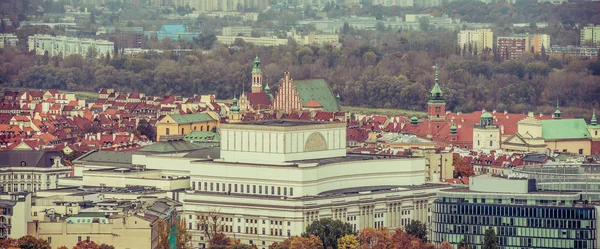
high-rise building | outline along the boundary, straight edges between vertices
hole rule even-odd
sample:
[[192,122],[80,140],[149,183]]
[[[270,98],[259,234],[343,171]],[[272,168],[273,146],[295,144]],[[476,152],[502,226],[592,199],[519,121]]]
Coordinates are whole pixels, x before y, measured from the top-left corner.
[[256,10],[263,10],[269,6],[268,0],[175,0],[175,6],[188,6],[202,12],[209,11],[233,11]]
[[457,246],[463,240],[472,248],[481,248],[484,242],[485,234],[487,229],[494,229],[500,249],[517,248],[597,248],[597,207],[581,202],[581,194],[576,192],[537,191],[535,179],[494,177],[487,175],[483,175],[470,178],[470,186],[466,188],[459,188],[440,190],[433,205],[431,240],[438,245],[445,241]]
[[467,48],[469,45],[472,46],[473,51],[476,49],[479,53],[485,49],[493,49],[493,32],[489,29],[478,29],[476,30],[463,30],[459,32],[458,37],[458,44],[461,49]]
[[497,37],[497,48],[496,52],[499,53],[500,57],[504,59],[514,59],[520,56],[524,52],[528,51],[534,54],[540,54],[543,49],[547,50],[550,46],[550,36],[545,34],[519,34],[517,35],[509,36]]
[[595,46],[596,45],[600,45],[600,25],[588,24],[588,26],[586,26],[581,30],[580,37],[580,45],[582,46],[587,45],[591,45]]
[[372,3],[374,5],[389,6],[408,7],[413,7],[414,3],[414,0],[373,0]]

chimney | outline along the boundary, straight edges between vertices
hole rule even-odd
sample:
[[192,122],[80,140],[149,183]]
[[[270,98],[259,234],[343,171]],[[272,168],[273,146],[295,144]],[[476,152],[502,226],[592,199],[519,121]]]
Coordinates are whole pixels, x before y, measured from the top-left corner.
[[116,139],[116,133],[113,133],[112,136],[112,140],[115,141]]
[[101,133],[99,132],[98,131],[96,140],[100,140],[101,138]]

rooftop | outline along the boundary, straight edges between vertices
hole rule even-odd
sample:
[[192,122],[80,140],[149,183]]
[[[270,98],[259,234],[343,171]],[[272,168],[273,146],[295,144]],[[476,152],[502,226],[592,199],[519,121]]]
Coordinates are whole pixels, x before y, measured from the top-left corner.
[[278,120],[255,121],[247,122],[235,123],[235,125],[247,125],[268,126],[287,127],[300,126],[314,125],[325,124],[330,124],[331,122],[308,121],[300,120],[287,120],[282,119]]

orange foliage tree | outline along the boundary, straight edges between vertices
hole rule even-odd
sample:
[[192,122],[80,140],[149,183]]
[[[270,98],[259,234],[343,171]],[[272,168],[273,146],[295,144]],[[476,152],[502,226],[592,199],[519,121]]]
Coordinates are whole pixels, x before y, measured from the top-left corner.
[[472,166],[467,163],[463,159],[458,153],[454,153],[453,156],[454,176],[457,177],[461,176],[462,177],[469,177],[474,175],[475,174]]
[[75,249],[99,249],[99,245],[93,241],[89,240],[84,240],[79,242],[72,248]]
[[376,229],[370,228],[366,228],[357,236],[360,243],[360,249],[436,249],[432,243],[424,242],[419,238],[405,232],[399,228],[395,230],[392,235],[387,229],[383,228]]
[[275,242],[269,246],[269,249],[324,249],[322,241],[316,236],[311,234],[309,237],[295,236],[289,238],[279,243]]

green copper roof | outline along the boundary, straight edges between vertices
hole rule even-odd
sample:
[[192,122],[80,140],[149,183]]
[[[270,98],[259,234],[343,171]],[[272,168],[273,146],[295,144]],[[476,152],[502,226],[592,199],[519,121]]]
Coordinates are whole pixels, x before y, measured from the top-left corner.
[[557,119],[553,120],[541,120],[542,128],[542,137],[547,140],[558,140],[577,139],[590,138],[591,136],[587,128],[587,125],[584,119]]
[[436,82],[434,86],[430,92],[431,94],[431,96],[436,96],[436,94],[443,95],[443,93],[437,81]]
[[214,121],[214,120],[209,114],[205,113],[196,113],[192,114],[186,114],[182,115],[178,114],[173,114],[169,116],[174,119],[176,123],[180,124],[184,124],[202,122]]
[[258,56],[257,56],[254,61],[253,65],[252,74],[261,74],[262,72],[260,66],[260,60]]
[[323,106],[323,111],[340,111],[340,108],[332,91],[329,85],[325,80],[321,79],[312,79],[308,80],[293,80],[294,86],[295,86],[303,105],[307,104],[311,99],[313,99]]
[[158,142],[143,148],[138,151],[145,152],[168,153],[174,153],[190,151],[200,149],[205,147],[203,146],[186,141],[182,140],[178,140],[174,141],[164,141]]
[[264,88],[264,91],[268,93],[270,90],[270,88],[267,81],[266,84]]
[[492,114],[488,112],[486,112],[482,114],[480,118],[493,118]]
[[450,133],[455,134],[457,133],[457,128],[454,122],[452,122],[450,129]]
[[238,105],[238,99],[234,96],[233,100],[233,104],[230,110],[233,112],[239,112],[240,110],[239,106]]
[[597,125],[597,121],[596,117],[595,110],[594,108],[593,112],[590,122],[591,125],[593,126]]
[[220,140],[220,136],[218,133],[207,131],[194,131],[189,134],[184,136],[184,140],[194,142],[194,143],[201,142],[219,142]]

